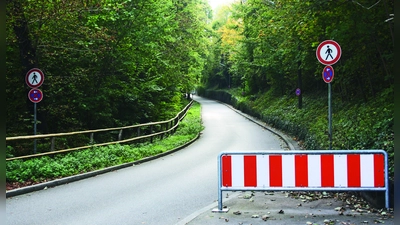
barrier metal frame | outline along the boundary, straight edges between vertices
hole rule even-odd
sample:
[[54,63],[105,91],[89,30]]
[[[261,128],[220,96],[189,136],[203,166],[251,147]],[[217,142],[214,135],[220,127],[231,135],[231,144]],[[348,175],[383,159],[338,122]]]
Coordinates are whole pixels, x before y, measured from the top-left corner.
[[[220,153],[218,157],[218,208],[212,210],[212,212],[227,212],[230,210],[227,208],[223,209],[222,198],[222,192],[225,191],[385,191],[385,207],[389,209],[389,191],[388,168],[388,159],[387,152],[383,150],[333,150],[335,151],[327,150],[292,150],[288,151],[278,150],[266,150],[264,151],[248,151],[244,152],[234,151],[225,151]],[[385,187],[356,187],[358,188],[350,187],[314,187],[310,188],[306,187],[299,187],[295,188],[291,187],[242,187],[238,188],[230,187],[226,187],[222,186],[222,157],[226,155],[280,155],[284,155],[307,154],[307,155],[326,154],[344,155],[347,154],[384,154],[384,171]]]

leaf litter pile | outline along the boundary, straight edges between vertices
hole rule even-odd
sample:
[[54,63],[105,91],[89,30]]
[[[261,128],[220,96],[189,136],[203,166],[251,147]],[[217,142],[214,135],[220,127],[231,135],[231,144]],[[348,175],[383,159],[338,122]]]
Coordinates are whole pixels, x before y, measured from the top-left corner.
[[[287,196],[293,198],[298,199],[304,202],[308,202],[326,198],[331,198],[337,201],[341,201],[347,204],[343,207],[336,207],[334,210],[338,212],[339,215],[354,216],[354,212],[362,214],[375,214],[378,219],[375,219],[374,224],[385,223],[385,220],[389,218],[394,218],[394,214],[393,209],[385,209],[387,208],[378,209],[371,207],[369,203],[362,198],[356,194],[351,192],[302,192],[288,192]],[[325,220],[324,223],[327,224],[335,224],[335,221]],[[341,224],[346,225],[352,225],[351,223],[341,222]],[[312,223],[308,223],[308,225],[315,225]],[[369,223],[366,220],[365,223]]]
[[[353,192],[309,192],[305,191],[301,192],[297,191],[290,191],[286,193],[286,197],[289,197],[300,200],[305,203],[314,201],[322,199],[333,199],[336,201],[341,201],[345,203],[345,205],[340,207],[335,207],[334,210],[337,211],[338,215],[349,216],[351,217],[356,215],[371,214],[375,214],[376,218],[373,222],[376,224],[384,224],[386,220],[390,218],[394,218],[394,213],[393,208],[387,209],[386,208],[378,209],[371,207],[369,203],[355,193]],[[323,225],[332,225],[336,224],[345,225],[354,225],[354,223],[341,221],[339,224],[336,220],[325,219]],[[269,220],[271,215],[252,215],[251,218],[260,218],[265,221]],[[250,202],[254,201],[254,194],[253,193],[242,196],[245,199],[249,199]],[[320,225],[315,223],[311,222],[307,222],[306,225]],[[243,214],[239,210],[232,213],[238,215]],[[265,195],[273,195],[273,192],[265,192]],[[230,220],[221,216],[220,219],[224,218],[227,223]],[[284,214],[284,210],[281,210],[277,213]],[[303,206],[300,202],[297,207]],[[363,224],[368,224],[368,221],[364,221]],[[312,213],[310,213],[310,217],[313,217]],[[332,202],[327,204],[332,205]]]

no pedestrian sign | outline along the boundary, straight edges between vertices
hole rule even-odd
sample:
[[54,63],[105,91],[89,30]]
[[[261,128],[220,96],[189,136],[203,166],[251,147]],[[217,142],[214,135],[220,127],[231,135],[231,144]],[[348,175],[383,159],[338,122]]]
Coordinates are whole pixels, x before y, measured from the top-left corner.
[[30,70],[29,70],[26,75],[25,80],[27,85],[32,88],[37,88],[41,86],[43,84],[44,80],[44,76],[43,72],[39,69],[38,68],[34,68]]
[[340,59],[341,55],[341,49],[340,45],[336,42],[332,40],[326,40],[322,42],[321,42],[318,47],[316,51],[316,54],[317,58],[322,64],[327,65],[332,65],[334,64]]

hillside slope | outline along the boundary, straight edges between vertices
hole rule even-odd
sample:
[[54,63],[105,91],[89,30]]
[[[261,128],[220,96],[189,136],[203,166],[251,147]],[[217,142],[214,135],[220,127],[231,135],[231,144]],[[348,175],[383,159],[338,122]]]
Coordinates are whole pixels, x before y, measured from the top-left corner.
[[[247,95],[243,93],[238,89],[222,90],[210,90],[198,89],[199,95],[225,102],[246,113],[259,118],[271,126],[293,136],[300,144],[305,149],[313,150],[318,149],[329,149],[328,122],[328,106],[327,93],[313,93],[303,96],[302,101],[302,108],[298,108],[298,98],[296,95],[290,96],[276,96],[268,92],[255,95]],[[389,158],[389,176],[392,181],[394,177],[394,108],[393,93],[387,90],[378,95],[366,102],[350,102],[332,97],[332,150],[382,149],[388,152]]]

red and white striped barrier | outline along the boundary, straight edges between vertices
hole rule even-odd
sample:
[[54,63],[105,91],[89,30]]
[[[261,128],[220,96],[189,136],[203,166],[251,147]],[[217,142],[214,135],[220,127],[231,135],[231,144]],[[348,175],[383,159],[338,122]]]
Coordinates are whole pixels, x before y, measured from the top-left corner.
[[245,190],[298,190],[319,191],[323,190],[330,191],[348,191],[363,190],[386,191],[386,206],[388,209],[388,194],[387,153],[382,150],[341,150],[331,151],[325,150],[321,151],[314,150],[310,151],[271,151],[249,152],[224,152],[220,154],[218,159],[219,169],[219,205],[218,210],[222,211],[222,191]]

